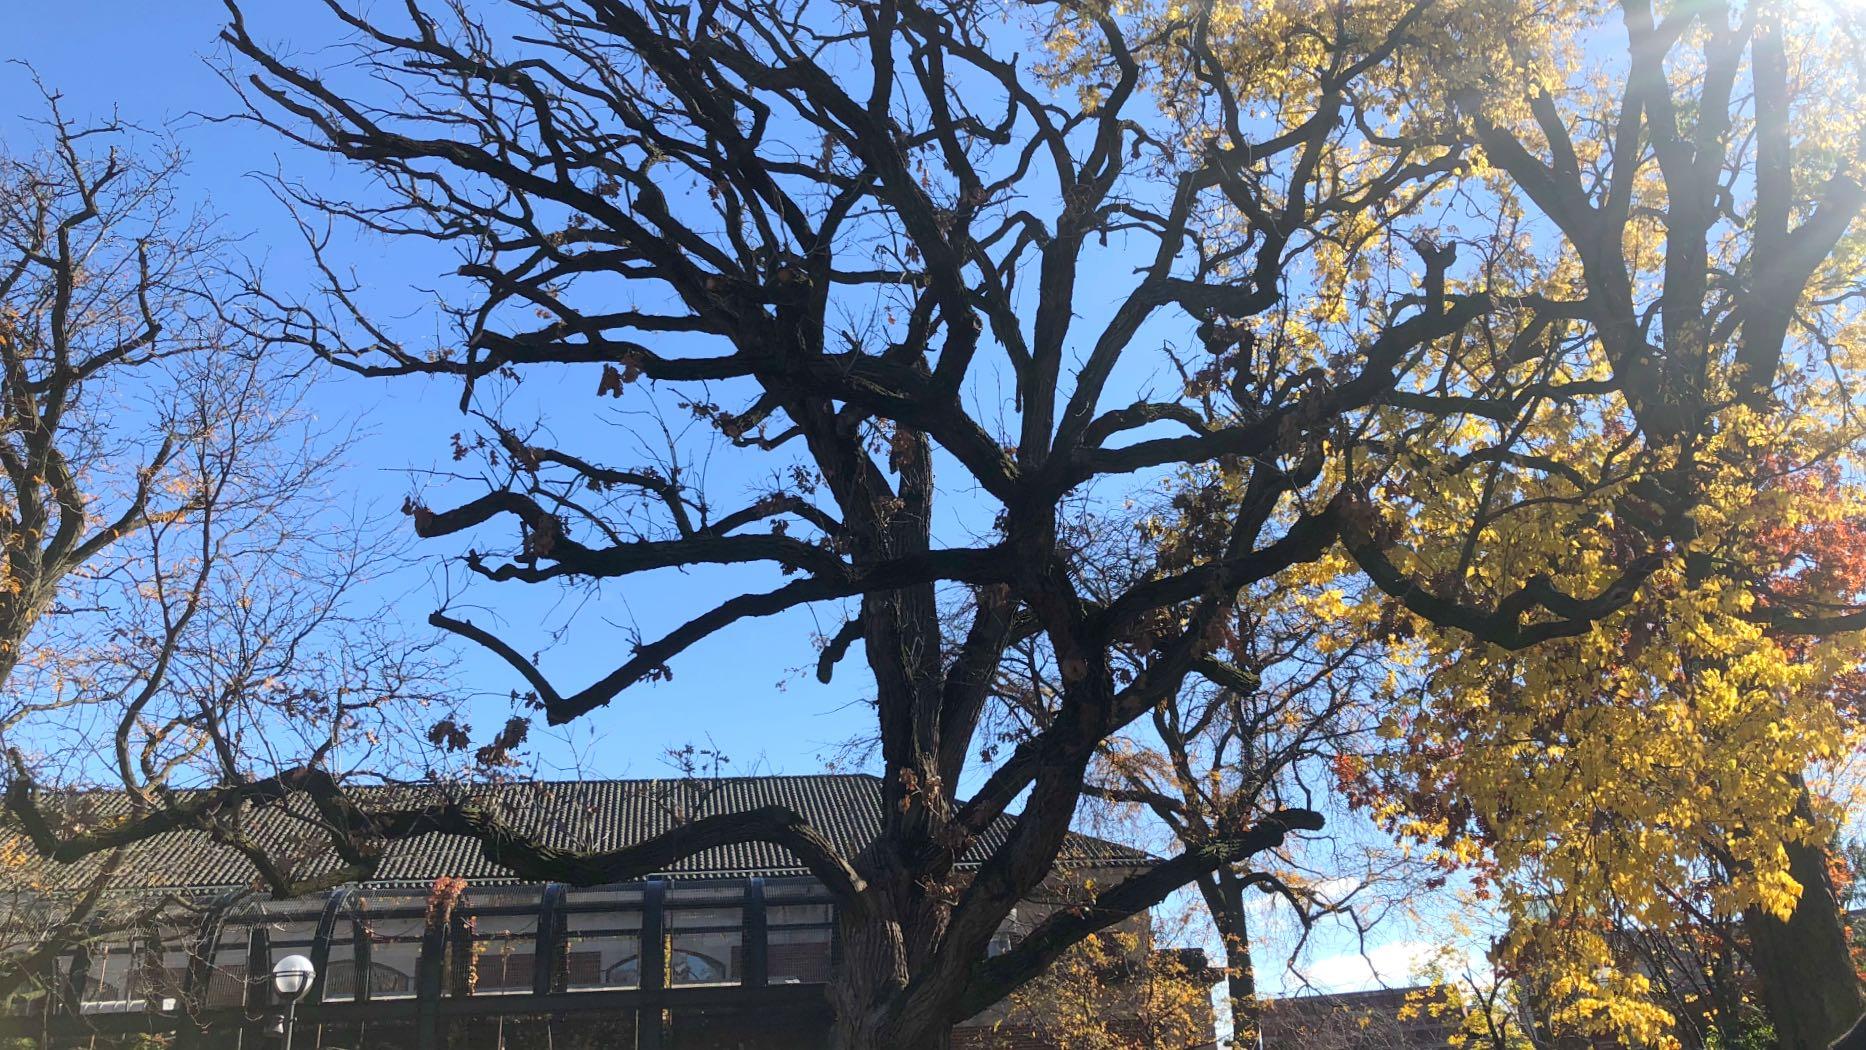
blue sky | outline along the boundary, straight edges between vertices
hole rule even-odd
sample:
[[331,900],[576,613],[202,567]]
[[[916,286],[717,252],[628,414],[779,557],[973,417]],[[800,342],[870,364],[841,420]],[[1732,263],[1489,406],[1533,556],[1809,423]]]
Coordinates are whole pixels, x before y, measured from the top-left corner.
[[[274,132],[226,117],[242,105],[219,72],[228,65],[217,39],[226,11],[217,0],[187,0],[157,5],[111,0],[85,0],[76,18],[69,3],[18,0],[0,59],[29,63],[75,120],[109,118],[172,132],[190,156],[184,188],[224,220],[225,232],[244,237],[244,251],[264,267],[267,285],[288,295],[317,285],[300,233],[265,178],[277,174],[336,196],[373,197],[357,169],[295,147]],[[827,688],[813,679],[814,636],[840,627],[836,608],[822,607],[739,624],[690,649],[672,663],[672,682],[639,685],[538,749],[541,775],[653,776],[668,772],[663,749],[690,743],[715,747],[732,758],[732,772],[814,772],[837,744],[872,730],[859,647]],[[560,690],[569,693],[609,672],[627,655],[630,629],[652,639],[740,588],[779,584],[746,581],[756,570],[734,567],[631,577],[591,598],[546,587],[480,585],[458,610],[528,653],[542,650],[541,666]],[[459,385],[446,380],[363,380],[331,372],[316,395],[322,417],[334,422],[358,421],[362,436],[334,497],[359,500],[391,518],[406,496],[442,488],[432,473],[453,471],[452,435],[479,429],[459,409]],[[414,346],[440,337],[431,292],[460,262],[449,250],[407,239],[356,237],[339,227],[330,255],[358,272],[365,309]],[[617,434],[645,431],[635,389],[621,403],[594,396],[600,370],[590,365],[529,374],[500,413],[509,422],[533,418],[547,425],[560,446],[617,466],[636,466]],[[257,37],[316,69],[319,52],[350,39],[322,4],[258,0],[246,6],[247,23]],[[444,587],[435,578],[442,556],[465,550],[465,539],[416,545],[417,564],[381,587],[386,610],[421,632]],[[508,691],[524,684],[504,663],[462,643],[456,670],[481,737],[509,714]],[[0,66],[0,134],[14,150],[27,148],[44,113],[24,67]],[[707,466],[708,494],[723,511],[755,500],[773,464],[721,455]],[[1106,268],[1121,291],[1129,267],[1118,243],[1087,260],[1079,313],[1086,330],[1120,293],[1093,294],[1095,268]],[[991,520],[962,487],[941,492],[937,529],[952,542]],[[1162,376],[1165,362],[1139,355],[1114,381],[1139,390]],[[1009,394],[987,373],[972,396],[988,426]],[[425,501],[438,508],[477,494],[471,487]],[[493,522],[474,534],[481,546],[507,539]],[[729,390],[711,395],[729,407],[739,399]]]
[[[0,59],[29,62],[75,119],[119,117],[148,128],[169,127],[191,156],[185,188],[223,218],[277,288],[313,283],[296,228],[257,174],[280,171],[340,189],[357,175],[322,158],[296,153],[272,133],[243,123],[209,120],[239,107],[213,66],[224,9],[216,0],[176,0],[158,4],[125,0],[12,0]],[[731,772],[816,771],[834,745],[873,726],[862,698],[866,680],[859,657],[847,661],[833,686],[820,686],[803,667],[815,661],[809,635],[837,627],[807,611],[739,625],[691,649],[675,663],[672,682],[636,688],[539,749],[541,775],[655,776],[669,774],[662,750],[687,743],[716,747],[732,758]],[[358,421],[362,432],[350,470],[333,484],[333,497],[354,498],[390,515],[429,469],[451,469],[450,436],[475,429],[459,410],[457,385],[419,380],[358,380],[331,376],[317,392],[321,415],[332,421]],[[665,573],[629,581],[576,608],[579,628],[544,653],[543,667],[566,692],[606,673],[626,651],[626,626],[639,623],[649,636],[720,595],[706,574]],[[419,341],[431,302],[419,286],[455,265],[449,255],[403,243],[340,240],[335,253],[356,266],[367,290],[367,305]],[[321,4],[297,0],[253,0],[247,15],[258,36],[306,54],[342,38]],[[535,639],[573,610],[558,594],[480,590],[476,622]],[[455,669],[481,736],[509,712],[503,694],[521,683],[502,663],[463,645]],[[430,556],[380,587],[385,613],[419,631],[436,602],[431,545],[415,551]],[[0,66],[0,139],[17,151],[34,140],[29,121],[44,115],[25,69]],[[540,415],[609,411],[592,397],[597,375],[594,370],[530,383],[522,395]],[[1366,968],[1339,938],[1322,937],[1311,976],[1317,984],[1347,987],[1366,983]],[[1397,929],[1372,945],[1390,980],[1401,981],[1421,948]],[[1284,983],[1279,960],[1267,960],[1259,972],[1269,990]],[[749,488],[755,480],[727,478],[723,485]],[[1129,375],[1130,390],[1146,377]]]
[[[207,119],[235,111],[239,103],[215,70],[224,8],[212,0],[155,4],[102,0],[67,3],[15,0],[0,60],[29,63],[75,120],[119,118],[147,128],[170,128],[189,155],[185,187],[193,198],[221,216],[276,289],[312,284],[298,231],[259,175],[280,172],[339,188],[356,173],[292,149],[273,133],[248,124]],[[684,743],[711,744],[731,757],[733,772],[803,772],[820,768],[822,752],[869,725],[857,675],[825,687],[789,672],[813,659],[809,636],[819,625],[808,613],[758,622],[698,646],[676,665],[674,681],[633,691],[576,728],[570,740],[540,748],[541,773],[655,777],[669,772],[661,751]],[[358,422],[362,437],[334,496],[359,499],[378,513],[391,514],[430,468],[451,468],[450,435],[474,429],[458,408],[458,385],[424,380],[376,381],[331,376],[316,393],[321,417],[334,423]],[[608,671],[625,647],[618,628],[640,621],[651,635],[672,615],[694,610],[711,589],[692,577],[664,574],[609,591],[579,612],[608,622],[548,649],[543,666],[568,690]],[[427,296],[412,288],[453,267],[451,255],[423,253],[408,243],[340,239],[335,253],[363,276],[372,308],[397,322],[412,341],[423,339]],[[321,4],[261,2],[249,5],[249,18],[263,38],[306,52],[343,38]],[[494,729],[508,713],[504,693],[521,684],[503,665],[461,645],[456,670],[464,691],[483,693],[471,701],[476,730]],[[35,140],[30,122],[44,116],[27,71],[15,63],[0,68],[0,136],[10,149],[23,149]],[[477,594],[487,607],[471,613],[476,622],[519,632],[568,612],[557,595],[517,593]],[[387,610],[421,632],[437,598],[430,559],[381,586]],[[529,392],[544,407],[560,396],[588,397],[596,382],[593,370]]]

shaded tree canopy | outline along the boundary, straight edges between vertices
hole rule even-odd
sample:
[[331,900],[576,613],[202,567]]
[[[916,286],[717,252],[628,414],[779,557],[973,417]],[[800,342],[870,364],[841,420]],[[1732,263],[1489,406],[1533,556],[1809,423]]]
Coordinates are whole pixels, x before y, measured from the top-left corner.
[[[1853,355],[1833,351],[1829,318],[1849,311],[1845,240],[1862,206],[1857,135],[1809,146],[1786,102],[1783,27],[1775,7],[1655,13],[1634,1],[1598,29],[1630,36],[1631,67],[1591,109],[1565,89],[1578,12],[1514,3],[1001,6],[967,2],[511,0],[482,12],[416,3],[378,18],[329,4],[350,41],[347,63],[310,65],[265,42],[263,26],[230,4],[230,77],[258,122],[370,173],[375,193],[334,199],[288,184],[316,248],[325,218],[447,245],[461,256],[440,345],[409,346],[361,308],[339,260],[324,258],[324,295],[277,300],[270,338],[366,376],[451,376],[484,432],[485,486],[413,496],[406,508],[420,537],[471,544],[459,562],[488,587],[582,586],[707,565],[717,604],[633,648],[594,683],[556,682],[527,657],[528,642],[443,608],[431,622],[505,660],[553,725],[615,703],[648,702],[696,643],[790,609],[830,604],[849,613],[820,654],[823,677],[858,648],[870,674],[885,787],[885,831],[858,856],[840,856],[797,815],[776,809],[706,819],[612,856],[569,855],[523,838],[469,797],[413,811],[364,812],[321,767],[299,766],[195,796],[186,820],[289,791],[310,791],[345,857],[366,872],[384,839],[438,829],[479,836],[489,856],[525,876],[591,882],[635,877],[713,843],[761,839],[793,850],[838,894],[844,962],[832,987],[841,1047],[917,1046],[1019,985],[1076,942],[1200,877],[1321,825],[1307,799],[1277,798],[984,958],[999,923],[1049,873],[1101,744],[1246,649],[1238,597],[1279,585],[1321,594],[1351,578],[1390,630],[1440,629],[1460,651],[1493,657],[1592,634],[1658,581],[1714,578],[1754,597],[1753,579],[1700,548],[1716,515],[1765,485],[1781,450],[1851,456]],[[1066,508],[1165,485],[1175,488],[1180,512],[1149,571],[1105,589]],[[1058,694],[1039,732],[984,764],[975,739],[1000,659],[1019,642],[1036,642],[1055,663]],[[1741,611],[1778,632],[1828,635],[1866,624],[1854,598],[1771,593]],[[657,463],[615,459],[641,423],[600,414],[609,397],[627,406],[669,403],[699,422]],[[540,422],[503,410],[502,389],[570,373],[589,385]],[[182,819],[171,810],[77,839],[34,823],[40,848],[74,856]],[[697,461],[712,453],[772,479],[740,502],[707,490]],[[980,831],[1018,806],[1012,834],[965,879],[954,868]],[[1682,101],[1665,63],[1673,46],[1700,46],[1708,64]],[[31,784],[14,782],[13,810],[34,822]]]

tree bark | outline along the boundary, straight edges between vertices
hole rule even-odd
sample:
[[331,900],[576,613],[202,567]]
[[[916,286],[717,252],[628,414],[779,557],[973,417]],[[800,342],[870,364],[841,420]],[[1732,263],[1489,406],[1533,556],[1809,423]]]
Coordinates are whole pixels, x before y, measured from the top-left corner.
[[830,1045],[833,1050],[945,1050],[950,1044],[950,1027],[924,1026],[918,1031],[902,1031],[897,999],[911,977],[914,957],[913,944],[933,934],[895,916],[844,914],[839,919],[840,965],[828,988],[834,1016]]
[[[1752,962],[1760,983],[1764,1005],[1772,1021],[1779,1046],[1786,1050],[1823,1050],[1846,1032],[1866,1009],[1858,976],[1854,968],[1838,899],[1828,874],[1825,850],[1814,842],[1799,842],[1787,846],[1791,875],[1802,885],[1802,894],[1786,922],[1754,907],[1745,912],[1744,927],[1750,938]],[[1802,809],[1809,818],[1813,817],[1804,792]]]
[[1261,1004],[1256,991],[1253,959],[1249,937],[1249,919],[1244,900],[1245,883],[1227,866],[1218,870],[1211,878],[1200,880],[1200,887],[1224,946],[1226,970],[1226,992],[1231,1014],[1234,1046],[1250,1050],[1258,1046],[1261,1038]]

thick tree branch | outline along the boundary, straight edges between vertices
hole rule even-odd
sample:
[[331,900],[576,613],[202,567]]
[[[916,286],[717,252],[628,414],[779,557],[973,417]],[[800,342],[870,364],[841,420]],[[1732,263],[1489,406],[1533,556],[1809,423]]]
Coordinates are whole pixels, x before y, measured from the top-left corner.
[[1061,954],[1083,938],[1157,905],[1174,891],[1221,867],[1282,846],[1289,834],[1299,831],[1320,831],[1325,823],[1320,813],[1293,808],[1268,815],[1235,837],[1214,839],[1193,850],[1156,865],[1109,888],[1084,905],[1060,909],[1041,922],[1012,950],[976,965],[951,1020],[963,1020],[992,1005],[1042,971]]

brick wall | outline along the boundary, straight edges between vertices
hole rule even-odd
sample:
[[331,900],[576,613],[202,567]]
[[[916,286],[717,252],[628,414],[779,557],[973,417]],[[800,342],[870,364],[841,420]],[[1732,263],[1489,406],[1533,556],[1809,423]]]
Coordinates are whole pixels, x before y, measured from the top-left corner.
[[[962,1027],[955,1030],[952,1042],[952,1050],[1055,1050],[1054,1044],[1044,1039],[1041,1033],[1033,1029],[1006,1024],[989,1027]],[[1139,1021],[1116,1020],[1107,1024],[1110,1033],[1121,1039],[1123,1045],[1145,1050],[1145,1034]]]

